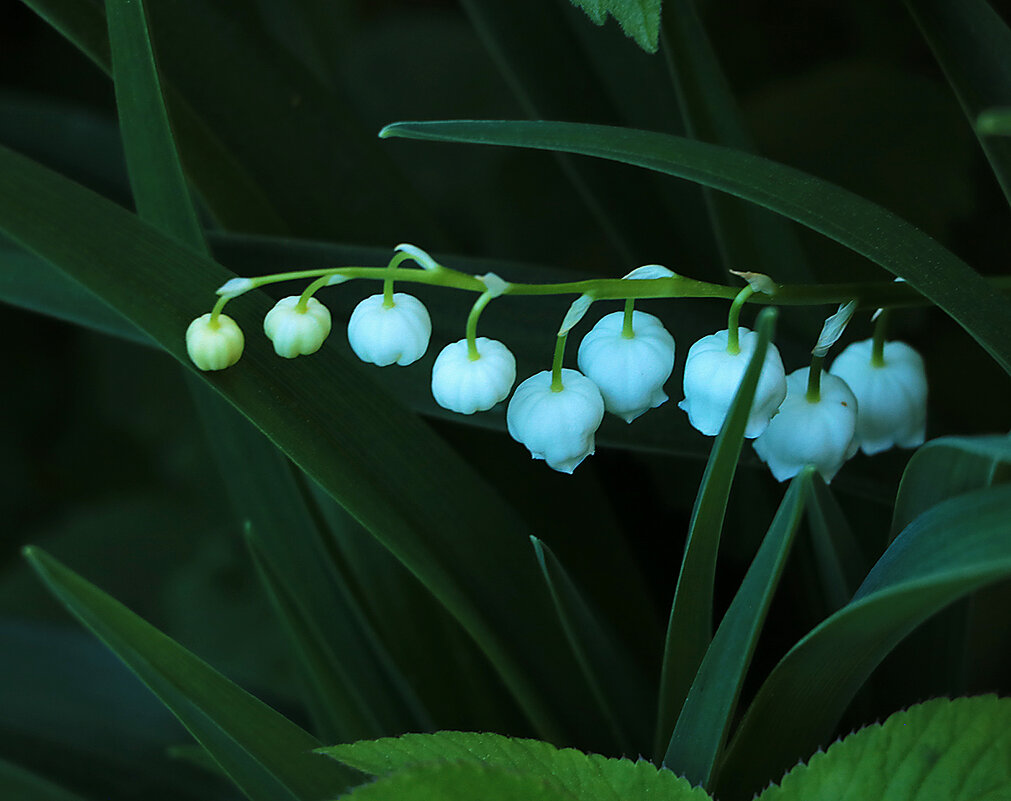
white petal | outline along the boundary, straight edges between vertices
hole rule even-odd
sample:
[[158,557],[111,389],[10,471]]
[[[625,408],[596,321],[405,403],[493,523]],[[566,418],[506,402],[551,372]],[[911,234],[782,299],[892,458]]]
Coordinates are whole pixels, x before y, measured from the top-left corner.
[[490,409],[508,396],[515,381],[516,369],[515,359],[507,347],[500,342],[479,336],[475,342],[480,356],[477,360],[470,360],[466,339],[446,345],[437,357],[432,369],[432,392],[437,402],[442,407],[461,414],[469,414]]
[[393,293],[394,306],[388,308],[383,307],[383,294],[372,295],[360,302],[352,313],[348,326],[348,340],[357,356],[364,361],[384,367],[394,363],[405,367],[422,357],[427,349],[431,333],[431,320],[425,307],[416,297],[403,293]]

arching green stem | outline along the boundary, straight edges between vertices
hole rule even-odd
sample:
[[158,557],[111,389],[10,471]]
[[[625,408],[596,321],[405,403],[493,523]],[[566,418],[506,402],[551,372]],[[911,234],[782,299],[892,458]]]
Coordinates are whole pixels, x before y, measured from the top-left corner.
[[551,390],[555,392],[563,391],[564,387],[561,374],[567,334],[562,334],[557,337],[552,367],[552,373]]
[[295,311],[299,313],[305,313],[307,309],[309,300],[320,288],[327,285],[330,280],[330,276],[323,276],[308,285],[301,295],[295,307]]
[[473,305],[468,317],[466,325],[466,335],[469,361],[477,361],[480,357],[476,343],[476,333],[478,320],[483,310],[494,296],[489,290],[480,295]]
[[740,353],[738,323],[741,309],[746,301],[756,292],[749,284],[739,292],[731,304],[728,316],[728,337],[727,352],[732,355],[736,355]]
[[217,300],[211,312],[210,323],[212,328],[216,327],[218,323],[218,317],[221,313],[226,303],[231,299],[230,296],[220,296]]
[[405,252],[397,252],[391,259],[386,268],[392,272],[384,280],[383,303],[383,308],[392,308],[395,304],[393,297],[394,278],[393,273],[400,264],[412,256]]
[[634,298],[629,298],[625,300],[622,337],[628,339],[634,338],[633,320],[634,308]]
[[824,361],[824,357],[815,355],[812,359],[809,371],[809,376],[807,389],[805,397],[809,403],[816,403],[820,401],[820,380],[822,372],[822,366]]
[[875,322],[873,337],[871,361],[871,366],[879,368],[885,366],[884,351],[885,340],[890,312],[888,308],[882,308]]

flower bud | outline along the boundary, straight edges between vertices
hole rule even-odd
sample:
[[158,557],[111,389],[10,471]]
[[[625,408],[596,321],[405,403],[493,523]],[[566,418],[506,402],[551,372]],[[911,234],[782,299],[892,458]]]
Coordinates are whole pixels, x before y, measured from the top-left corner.
[[353,311],[348,326],[348,340],[354,352],[362,360],[382,367],[395,363],[402,366],[409,365],[423,356],[428,346],[431,333],[431,320],[425,307],[418,299],[405,293],[393,293],[393,306],[385,308],[383,294],[372,295],[359,303]]
[[[684,372],[684,389],[685,399],[677,405],[688,414],[691,425],[704,435],[716,436],[721,429],[758,342],[758,334],[742,326],[738,330],[740,350],[735,355],[727,351],[729,331],[725,330],[703,337],[692,345],[686,358]],[[785,370],[778,350],[770,342],[766,352],[744,436],[748,438],[755,438],[762,434],[786,397],[787,388]]]
[[868,339],[850,345],[840,353],[831,366],[830,372],[846,381],[858,400],[857,435],[858,443],[865,454],[871,455],[895,446],[908,448],[920,446],[925,440],[927,386],[923,360],[915,350],[903,342],[884,342],[882,367],[872,364],[873,341]]
[[210,312],[193,320],[187,329],[185,336],[188,355],[199,369],[205,371],[222,370],[236,363],[242,354],[244,346],[244,335],[234,320],[226,315],[220,313],[214,321]]
[[438,404],[444,408],[462,414],[469,414],[490,409],[509,395],[516,377],[516,364],[514,356],[503,343],[480,336],[476,340],[479,358],[470,360],[467,340],[463,339],[446,346],[439,354],[435,361],[432,372],[432,392]]
[[623,336],[624,312],[615,312],[604,316],[582,340],[578,350],[577,362],[581,371],[599,387],[606,410],[621,417],[630,423],[648,409],[658,407],[669,398],[661,389],[673,370],[675,342],[657,317],[635,310],[632,317],[634,336],[627,338]]
[[331,329],[331,316],[329,310],[315,298],[309,298],[305,310],[298,309],[299,296],[289,296],[278,301],[264,319],[264,333],[272,341],[276,354],[285,358],[294,358],[300,355],[309,355],[318,351]]
[[845,462],[857,451],[856,430],[858,402],[850,389],[842,379],[827,373],[820,375],[820,400],[812,402],[807,399],[808,374],[810,368],[802,368],[787,376],[787,395],[780,408],[761,436],[754,440],[754,448],[760,459],[767,464],[778,481],[784,481],[796,475],[808,464],[814,465],[828,484]]
[[562,368],[561,373],[564,388],[557,392],[551,390],[552,376],[551,371],[543,371],[525,380],[517,388],[507,407],[507,425],[510,435],[529,449],[534,459],[544,459],[550,468],[571,474],[586,456],[591,455],[595,450],[594,434],[601,422],[604,411],[604,401],[596,384],[578,371]]

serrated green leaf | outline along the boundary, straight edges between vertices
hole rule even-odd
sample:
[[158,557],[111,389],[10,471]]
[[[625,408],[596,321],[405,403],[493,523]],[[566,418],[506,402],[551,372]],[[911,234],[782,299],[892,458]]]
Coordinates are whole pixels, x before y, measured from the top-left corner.
[[896,498],[891,528],[893,538],[917,517],[939,502],[966,492],[989,486],[992,482],[998,465],[1002,463],[1011,463],[1011,436],[989,435],[976,437],[944,437],[930,441],[918,449],[910,459],[904,471]]
[[504,737],[496,734],[461,732],[440,732],[433,734],[409,734],[401,737],[359,742],[320,749],[324,753],[362,772],[380,776],[417,776],[427,769],[470,764],[494,771],[498,775],[516,775],[547,782],[580,801],[650,798],[656,801],[704,801],[710,797],[702,788],[694,788],[685,780],[644,760],[615,759],[581,752],[570,748],[560,749],[542,741]]
[[501,769],[487,767],[480,764],[437,764],[414,768],[360,787],[341,797],[341,801],[455,801],[464,798],[481,799],[485,801],[578,801],[577,797],[550,780],[527,775],[520,775]]
[[988,697],[931,700],[892,715],[883,723],[867,727],[833,744],[826,752],[815,754],[808,764],[795,766],[783,779],[760,795],[757,801],[809,801],[824,798],[852,801],[966,801],[1011,797],[1011,700]]
[[939,504],[915,520],[892,543],[868,575],[850,603],[816,627],[786,654],[759,689],[731,742],[719,772],[718,797],[730,799],[748,798],[785,769],[826,743],[848,703],[879,662],[917,626],[950,603],[982,586],[1011,576],[1011,486],[999,486],[962,495]]
[[56,784],[10,762],[0,759],[0,796],[16,801],[83,801],[82,797]]
[[727,738],[747,671],[809,496],[813,467],[808,467],[794,478],[758,551],[706,652],[680,713],[662,764],[693,784],[709,787],[714,779],[714,769]]
[[354,781],[353,774],[345,770],[335,770],[310,752],[320,745],[316,739],[229,681],[190,653],[38,548],[25,548],[26,559],[61,602],[100,639],[161,699],[228,775],[251,799],[315,801],[331,798]]
[[658,706],[655,753],[666,752],[676,721],[712,639],[713,595],[716,562],[727,504],[743,443],[746,426],[767,349],[772,338],[778,313],[774,308],[760,312],[756,327],[757,339],[756,346],[723,426],[713,445],[694,505],[666,634]]
[[906,4],[937,59],[968,120],[973,127],[991,167],[1007,198],[1011,203],[1011,139],[990,138],[974,124],[980,114],[990,107],[1006,104],[1011,94],[1011,30],[998,13],[984,0],[967,0],[954,4],[939,0],[906,0]]
[[745,199],[790,218],[837,241],[895,274],[952,316],[1011,375],[1011,302],[963,261],[905,221],[885,209],[835,185],[789,167],[750,154],[663,134],[573,123],[504,121],[395,122],[382,130],[381,136],[521,147],[577,153],[614,160],[685,178]]
[[649,708],[652,695],[647,681],[629,658],[622,645],[597,616],[556,556],[546,544],[532,535],[531,540],[543,575],[550,591],[563,630],[596,701],[610,726],[615,743],[621,754],[641,753],[648,746]]
[[608,13],[617,20],[625,34],[634,40],[645,51],[652,53],[657,52],[660,23],[662,0],[571,0],[577,7],[582,8],[595,24],[602,25]]

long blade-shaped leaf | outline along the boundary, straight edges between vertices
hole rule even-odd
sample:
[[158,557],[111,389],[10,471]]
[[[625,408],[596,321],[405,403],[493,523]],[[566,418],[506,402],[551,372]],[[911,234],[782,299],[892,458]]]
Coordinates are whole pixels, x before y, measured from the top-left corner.
[[858,545],[844,516],[830,489],[817,472],[812,478],[812,486],[807,505],[808,519],[814,557],[822,593],[830,611],[836,611],[848,602],[866,573],[867,567]]
[[144,0],[106,0],[106,14],[117,105],[128,171],[138,214],[143,219],[199,251],[206,250],[196,213],[191,203],[164,102],[147,23]]
[[680,713],[663,762],[664,766],[689,779],[693,785],[711,786],[715,765],[726,740],[745,676],[803,513],[814,469],[809,467],[794,478],[760,547],[718,629],[700,667]]
[[0,796],[19,801],[82,801],[82,797],[27,770],[5,760],[0,760]]
[[251,799],[317,801],[334,797],[356,781],[353,773],[326,763],[311,752],[320,745],[316,739],[229,681],[189,652],[38,548],[25,548],[25,557],[51,590],[81,622],[94,632],[172,711],[229,776]]
[[480,121],[399,122],[385,127],[380,136],[511,146],[579,153],[614,160],[685,178],[745,199],[790,218],[837,241],[902,278],[958,321],[1007,372],[1011,374],[1011,304],[968,265],[916,228],[885,209],[846,190],[795,169],[750,154],[667,135],[599,126],[553,122]]
[[1011,139],[981,135],[974,125],[981,112],[994,106],[1006,105],[1011,98],[1011,29],[985,0],[963,0],[955,4],[942,0],[906,0],[906,4],[931,48],[977,136],[993,171],[1007,198],[1011,203]]
[[[592,706],[564,676],[577,669],[549,613],[550,602],[529,552],[524,525],[495,492],[421,422],[378,390],[361,368],[343,359],[333,345],[313,360],[283,361],[260,338],[249,337],[242,361],[235,368],[203,378],[235,405],[417,575],[477,641],[541,732],[558,733],[557,714],[568,718],[572,731],[592,732]],[[0,148],[0,229],[84,283],[188,366],[182,335],[187,325],[230,273],[137,220],[135,216],[10,151]],[[265,295],[254,291],[228,309],[246,331],[258,329],[269,305]],[[487,593],[505,570],[513,578],[503,592]]]
[[743,441],[752,403],[777,315],[775,308],[760,313],[756,327],[758,341],[725,422],[714,443],[696,499],[667,629],[661,677],[655,746],[656,754],[666,751],[670,736],[687,694],[707,651],[712,637],[713,591],[716,561],[726,508]]
[[621,644],[597,617],[553,552],[539,539],[531,537],[539,565],[552,596],[559,619],[585,678],[611,729],[616,744],[622,754],[641,753],[646,744],[648,722],[646,683],[625,653]]
[[826,742],[850,700],[877,665],[904,637],[941,608],[982,586],[1011,576],[1011,486],[1001,486],[968,493],[938,505],[909,525],[881,557],[849,604],[816,627],[785,655],[757,693],[729,747],[719,770],[718,797],[731,800],[748,798],[800,759],[805,758]]

